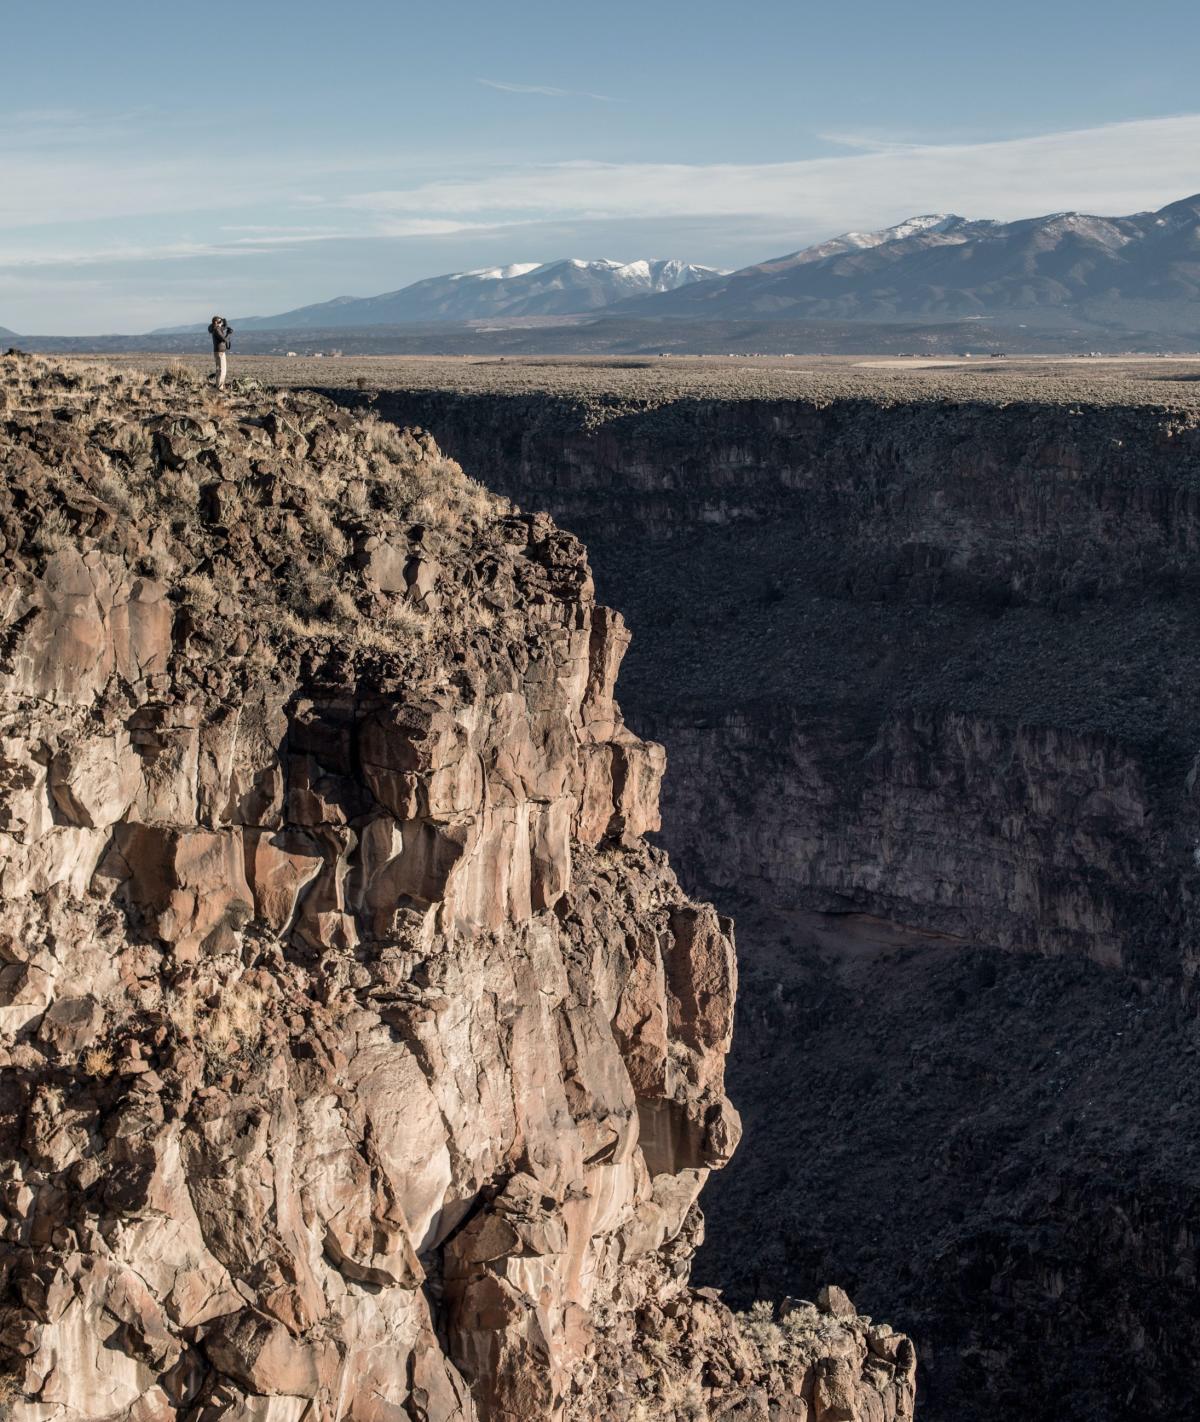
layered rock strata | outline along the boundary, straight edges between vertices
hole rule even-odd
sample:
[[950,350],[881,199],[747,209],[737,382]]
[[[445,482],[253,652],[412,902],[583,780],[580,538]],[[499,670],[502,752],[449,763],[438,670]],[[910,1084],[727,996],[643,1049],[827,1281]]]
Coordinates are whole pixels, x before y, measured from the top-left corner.
[[0,521],[5,567],[0,679],[1,1278],[0,1363],[11,1417],[26,1422],[270,1421],[524,1422],[528,1419],[778,1417],[803,1422],[910,1417],[915,1363],[909,1341],[858,1316],[839,1293],[741,1325],[716,1297],[688,1287],[701,1185],[737,1145],[739,1121],[723,1090],[736,980],[731,922],[686,895],[646,833],[657,828],[663,750],[628,731],[612,695],[628,636],[620,616],[597,605],[583,547],[544,516],[520,514],[464,477],[424,434],[396,431],[307,395],[208,394],[181,371],[158,378],[9,357],[0,366]]

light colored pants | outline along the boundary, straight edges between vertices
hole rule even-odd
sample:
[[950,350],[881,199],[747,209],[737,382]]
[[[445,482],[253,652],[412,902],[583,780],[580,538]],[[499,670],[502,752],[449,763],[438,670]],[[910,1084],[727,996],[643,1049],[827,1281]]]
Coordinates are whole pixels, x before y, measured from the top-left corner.
[[226,380],[227,370],[227,357],[226,352],[214,352],[214,358],[216,374],[217,389],[223,388]]

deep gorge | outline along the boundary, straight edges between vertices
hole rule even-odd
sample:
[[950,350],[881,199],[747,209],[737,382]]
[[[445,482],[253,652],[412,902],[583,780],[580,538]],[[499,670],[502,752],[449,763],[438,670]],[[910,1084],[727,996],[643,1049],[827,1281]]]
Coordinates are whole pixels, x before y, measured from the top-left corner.
[[600,593],[637,631],[621,683],[622,707],[632,726],[668,746],[662,836],[690,888],[738,916],[742,981],[729,1087],[748,1128],[742,1151],[705,1194],[710,1233],[697,1272],[739,1305],[840,1279],[860,1305],[914,1334],[922,1364],[922,1416],[934,1419],[1178,1416],[1200,1397],[1200,1310],[1195,1303],[1197,1170],[1185,1143],[1200,1122],[1195,1087],[1197,673],[1200,669],[1200,423],[1193,413],[1107,403],[893,400],[673,400],[659,404],[433,390],[331,393],[403,425],[423,425],[475,476],[587,539]]

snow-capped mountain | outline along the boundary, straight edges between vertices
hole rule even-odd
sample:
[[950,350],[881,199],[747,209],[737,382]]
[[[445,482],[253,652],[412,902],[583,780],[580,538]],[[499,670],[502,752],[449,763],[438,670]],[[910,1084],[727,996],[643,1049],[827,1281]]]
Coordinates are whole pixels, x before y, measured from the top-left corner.
[[970,220],[950,213],[919,216],[877,232],[849,233],[685,290],[659,295],[623,308],[628,315],[718,318],[917,319],[1059,311],[1085,319],[1167,329],[1189,324],[1200,330],[1200,195],[1155,210],[1119,218],[1067,212],[1009,222]]
[[966,219],[952,214],[928,214],[910,218],[893,226],[869,232],[850,231],[778,259],[778,264],[800,264],[817,261],[846,252],[865,250],[921,234],[947,234],[949,241],[959,240],[954,236],[960,228],[971,225]]
[[675,259],[631,261],[566,259],[547,263],[519,263],[433,277],[392,292],[369,298],[345,297],[267,317],[241,318],[230,323],[245,329],[314,329],[421,323],[464,323],[504,317],[557,316],[590,312],[630,298],[667,292],[724,275],[720,271]]

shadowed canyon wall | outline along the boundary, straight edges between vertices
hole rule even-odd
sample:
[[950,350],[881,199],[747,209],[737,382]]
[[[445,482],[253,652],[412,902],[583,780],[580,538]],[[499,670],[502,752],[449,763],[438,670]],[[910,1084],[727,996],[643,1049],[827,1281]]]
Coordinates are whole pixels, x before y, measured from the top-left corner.
[[[1179,1416],[1198,1399],[1194,1168],[1178,1141],[1196,1126],[1194,978],[1200,663],[1200,421],[1194,413],[1110,404],[752,399],[658,401],[467,393],[446,389],[364,395],[385,418],[427,426],[450,451],[525,506],[544,507],[589,541],[602,592],[640,628],[621,686],[630,723],[670,747],[663,834],[692,888],[739,912],[743,986],[730,1080],[753,1146],[714,1188],[703,1270],[739,1295],[807,1291],[834,1262],[868,1307],[901,1306],[928,1369],[928,1415],[939,1418],[1062,1417]],[[739,1222],[763,1210],[777,1223],[747,1245]],[[851,1224],[874,1212],[877,1233],[868,1241]]]
[[524,400],[418,392],[378,396],[379,412],[426,424],[524,504],[547,507],[591,541],[606,592],[648,628],[627,672],[626,706],[673,747],[667,839],[688,849],[692,875],[730,890],[763,880],[778,901],[824,909],[865,909],[996,944],[1156,968],[1192,962],[1177,921],[1194,885],[1195,805],[1190,768],[1200,744],[1191,688],[1198,661],[1194,614],[1200,585],[1200,426],[1195,418],[1143,409],[911,404],[687,401],[648,410],[587,411]]

